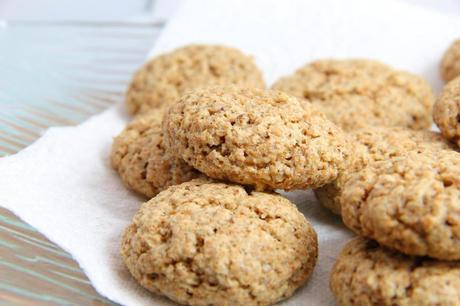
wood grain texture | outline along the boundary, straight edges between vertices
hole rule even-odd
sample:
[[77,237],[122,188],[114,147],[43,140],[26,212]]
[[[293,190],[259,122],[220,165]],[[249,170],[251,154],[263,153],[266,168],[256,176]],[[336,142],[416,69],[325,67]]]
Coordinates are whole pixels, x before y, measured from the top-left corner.
[[90,305],[97,301],[106,305],[111,304],[95,291],[77,263],[73,261],[70,255],[49,241],[31,227],[21,221],[11,213],[4,209],[0,209],[0,276],[1,280],[0,287],[0,300],[15,304],[23,304],[36,305],[37,303],[67,305]]
[[[35,24],[26,24],[20,23],[0,31],[0,46],[4,56],[0,58],[0,68],[11,73],[0,75],[0,156],[6,156],[14,153],[25,147],[37,139],[46,128],[53,126],[74,125],[122,100],[124,91],[134,70],[145,60],[145,56],[159,32],[162,25],[119,23],[102,24],[82,23],[46,24],[39,27]],[[84,273],[70,255],[27,224],[5,209],[0,208],[0,306],[5,305],[114,305],[110,301],[99,295],[91,285]],[[34,45],[35,52],[27,55],[19,51],[24,41]],[[25,97],[16,84],[20,84],[29,90]],[[28,72],[35,71],[35,75],[29,75],[24,80],[25,66]],[[59,41],[59,45],[45,43]],[[37,58],[44,54],[39,64]],[[40,76],[40,81],[32,82]],[[46,72],[42,71],[44,65]]]

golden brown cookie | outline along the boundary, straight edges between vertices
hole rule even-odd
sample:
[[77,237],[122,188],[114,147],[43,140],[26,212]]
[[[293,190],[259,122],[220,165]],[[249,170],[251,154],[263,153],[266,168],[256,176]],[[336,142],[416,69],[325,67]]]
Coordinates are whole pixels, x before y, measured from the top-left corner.
[[149,61],[136,72],[127,92],[125,101],[131,114],[142,113],[159,106],[172,104],[187,91],[200,87],[234,84],[250,87],[265,87],[262,74],[255,64],[252,58],[233,48],[216,45],[189,45],[156,57]]
[[423,152],[433,150],[453,149],[452,145],[442,137],[439,133],[430,131],[417,131],[396,127],[369,127],[362,129],[350,132],[350,135],[355,142],[353,158],[354,162],[351,166],[338,176],[336,181],[314,190],[316,196],[321,203],[335,213],[340,215],[340,204],[339,199],[348,174],[359,170],[373,162],[386,160],[392,157],[403,156],[411,151]]
[[444,87],[434,106],[433,117],[435,122],[441,131],[442,134],[445,138],[450,140],[460,146],[460,76],[459,78],[454,79],[444,86]]
[[126,265],[135,279],[143,286],[154,293],[164,295],[181,304],[194,305],[268,305],[288,297],[309,278],[316,262],[317,254],[317,239],[315,231],[306,219],[289,200],[275,194],[256,192],[247,193],[243,187],[200,180],[195,180],[182,184],[173,186],[162,192],[148,202],[143,204],[124,234],[121,252]]
[[447,51],[445,53],[442,59],[440,67],[441,76],[444,81],[448,82],[452,80],[458,76],[460,76],[460,39],[455,41],[454,41]]
[[449,306],[460,305],[460,262],[437,261],[423,257],[411,257],[380,247],[376,242],[359,237],[352,240],[345,246],[338,258],[330,276],[330,287],[339,306],[416,306]]
[[403,156],[379,162],[375,162],[363,169],[350,175],[346,180],[340,198],[342,218],[346,226],[362,236],[374,239],[383,245],[409,255],[427,256],[444,260],[460,260],[460,152],[443,150],[423,153],[411,152]]
[[300,101],[281,92],[269,90],[228,87],[218,87],[193,91],[184,96],[171,108],[164,118],[163,127],[165,143],[169,151],[210,177],[255,186],[258,190],[279,188],[287,190],[318,187],[334,180],[342,169],[346,168],[350,151],[350,143],[345,133],[322,115],[307,107],[303,107]]
[[140,194],[150,198],[169,186],[188,181],[201,175],[200,173],[189,166],[183,161],[179,159],[170,157],[165,151],[163,144],[163,136],[161,130],[161,125],[164,109],[157,109],[136,117],[114,140],[112,148],[111,159],[113,168],[117,170],[124,184],[129,188]]
[[332,121],[347,131],[349,131],[368,126],[397,126],[415,129],[426,129],[430,127],[433,98],[432,90],[427,82],[420,77],[407,72],[395,70],[375,60],[355,60],[319,60],[304,66],[291,75],[282,78],[273,85],[274,88],[296,96],[316,105]]

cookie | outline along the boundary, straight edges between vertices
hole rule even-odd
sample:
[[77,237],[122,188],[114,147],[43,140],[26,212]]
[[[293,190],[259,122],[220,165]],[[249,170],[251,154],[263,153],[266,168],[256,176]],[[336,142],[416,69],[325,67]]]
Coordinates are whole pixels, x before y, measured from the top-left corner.
[[193,91],[182,97],[169,111],[165,116],[163,124],[165,143],[169,151],[210,177],[253,186],[258,190],[269,189],[300,189],[321,186],[334,180],[340,171],[347,167],[347,162],[350,151],[350,143],[345,133],[322,115],[307,107],[295,98],[278,91],[229,87],[217,87]]
[[190,305],[268,305],[288,297],[309,278],[316,262],[317,254],[317,237],[313,228],[305,218],[290,201],[276,194],[256,192],[249,193],[241,186],[210,182],[203,180],[195,180],[170,187],[149,201],[143,204],[124,234],[121,252],[125,263],[134,278],[143,286],[154,293],[164,295],[178,303]]
[[172,185],[179,184],[197,177],[201,174],[181,160],[170,156],[166,154],[163,143],[163,136],[161,130],[161,124],[164,112],[164,109],[157,109],[136,117],[114,140],[111,155],[111,162],[113,167],[119,174],[124,184],[130,189],[149,198],[154,196],[159,192]]
[[255,64],[252,58],[233,48],[216,45],[189,45],[156,57],[148,62],[136,72],[126,94],[126,104],[131,114],[142,113],[162,105],[170,105],[186,92],[197,87],[201,87],[232,84],[264,88],[265,84],[263,80],[262,74]]
[[376,242],[359,237],[352,240],[344,247],[333,268],[330,279],[330,287],[337,302],[341,306],[409,306],[413,305],[424,306],[440,305],[438,306],[459,305],[460,297],[460,264],[456,262],[440,261],[429,259],[425,257],[411,257],[380,247]]
[[347,131],[363,128],[367,126],[397,126],[415,129],[428,129],[431,125],[431,112],[434,98],[429,84],[420,77],[407,72],[395,70],[388,66],[376,61],[355,59],[357,60],[319,60],[304,66],[291,75],[282,78],[274,84],[273,88],[296,96],[316,105],[332,121]]
[[373,163],[358,172],[353,173],[346,179],[340,199],[342,218],[345,225],[360,235],[374,239],[383,245],[409,255],[428,256],[443,260],[460,260],[460,152],[443,150],[423,153],[411,152],[404,156]]
[[341,207],[339,199],[348,173],[358,171],[373,162],[386,160],[393,157],[400,156],[404,156],[407,152],[412,151],[423,152],[433,150],[453,149],[452,145],[442,137],[439,133],[430,131],[418,131],[395,127],[368,127],[366,128],[350,132],[350,135],[355,142],[353,156],[355,161],[352,166],[341,173],[335,181],[331,183],[314,190],[316,196],[322,204],[336,214],[340,214]]
[[448,82],[452,80],[458,76],[460,76],[460,39],[455,41],[454,41],[447,51],[445,53],[441,61],[440,70],[441,76],[444,81]]
[[443,136],[460,146],[460,76],[446,84],[444,87],[434,106],[433,117]]

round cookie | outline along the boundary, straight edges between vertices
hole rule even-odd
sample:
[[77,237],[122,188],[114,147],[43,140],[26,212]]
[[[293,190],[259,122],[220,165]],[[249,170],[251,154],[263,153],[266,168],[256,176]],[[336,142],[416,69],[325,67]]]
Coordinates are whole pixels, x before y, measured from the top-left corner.
[[332,121],[347,131],[363,128],[367,126],[397,126],[415,129],[426,129],[430,127],[432,106],[434,98],[429,84],[420,77],[407,72],[395,70],[388,66],[376,61],[356,59],[352,60],[321,60],[315,61],[302,67],[293,74],[280,79],[274,84],[273,88],[296,96],[316,105]]
[[350,132],[350,135],[354,141],[354,152],[353,157],[355,162],[347,169],[341,173],[335,181],[331,183],[314,190],[316,196],[321,203],[335,213],[340,215],[341,208],[339,199],[348,174],[354,172],[358,171],[373,162],[385,160],[398,156],[404,156],[407,152],[412,151],[423,152],[433,150],[453,149],[452,145],[442,137],[439,133],[430,131],[418,131],[395,127],[369,127]]
[[434,106],[433,117],[435,122],[441,131],[442,135],[446,138],[456,143],[460,146],[460,76],[446,84],[444,87]]
[[129,188],[138,193],[150,198],[154,196],[162,190],[172,185],[179,184],[197,177],[201,174],[181,160],[170,156],[165,151],[163,144],[163,136],[161,130],[161,124],[164,112],[164,109],[157,109],[136,117],[114,140],[111,155],[111,162],[114,169],[117,170],[124,184]]
[[143,286],[154,293],[164,295],[181,304],[194,305],[268,305],[288,297],[309,278],[317,259],[317,237],[315,231],[305,218],[290,201],[276,194],[256,192],[249,193],[241,186],[210,182],[203,180],[193,180],[180,185],[172,186],[141,206],[132,223],[124,233],[121,252],[126,265],[135,279]]
[[193,91],[182,97],[169,111],[164,117],[163,128],[166,147],[171,152],[210,177],[253,186],[258,190],[269,189],[300,189],[321,186],[334,180],[340,171],[346,168],[351,147],[347,136],[329,120],[309,107],[304,107],[300,101],[281,92],[269,90],[228,87],[217,87]]
[[442,79],[446,82],[448,82],[452,80],[458,76],[460,76],[460,39],[455,41],[454,41],[447,51],[445,53],[441,61],[440,70]]
[[441,261],[429,259],[425,257],[411,257],[381,247],[374,241],[358,237],[349,242],[344,248],[338,258],[333,268],[330,279],[330,287],[339,306],[410,306],[414,305],[423,306],[440,305],[438,306],[459,305],[460,297],[460,264],[456,262]]
[[358,172],[353,173],[346,179],[340,199],[342,218],[345,225],[360,235],[374,239],[383,245],[409,255],[427,256],[444,260],[460,260],[460,152],[443,150],[423,153],[411,152],[402,157],[396,157],[392,159],[373,163]]
[[250,87],[265,87],[262,74],[255,64],[252,58],[233,48],[216,45],[189,45],[156,57],[148,62],[136,72],[126,94],[126,104],[131,114],[141,113],[165,104],[169,105],[173,103],[187,91],[200,87],[232,84]]

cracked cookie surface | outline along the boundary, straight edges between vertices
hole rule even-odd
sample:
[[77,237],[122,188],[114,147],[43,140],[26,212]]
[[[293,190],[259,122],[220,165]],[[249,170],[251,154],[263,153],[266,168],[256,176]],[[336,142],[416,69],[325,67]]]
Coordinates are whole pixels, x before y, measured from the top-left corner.
[[194,91],[182,97],[169,111],[164,117],[163,128],[167,147],[171,154],[176,154],[188,163],[210,177],[255,186],[258,190],[279,188],[284,190],[318,187],[334,180],[340,171],[347,166],[351,146],[348,137],[341,129],[311,108],[305,107],[295,98],[279,91],[230,87],[218,87]]
[[290,201],[276,194],[257,192],[248,193],[241,186],[210,182],[200,179],[170,187],[149,201],[143,204],[124,234],[121,252],[125,263],[133,276],[142,286],[155,293],[164,295],[181,304],[196,305],[268,305],[288,297],[309,278],[317,259],[317,236],[311,225]]
[[440,70],[442,79],[446,82],[448,82],[459,76],[460,76],[460,39],[453,42],[452,44],[445,53],[441,61]]
[[413,305],[426,306],[436,305],[443,306],[449,306],[458,305],[460,300],[460,266],[459,262],[440,261],[422,257],[411,257],[381,247],[374,241],[358,237],[349,242],[344,248],[338,258],[333,268],[330,279],[330,287],[339,306],[391,306],[395,305],[402,306],[409,306]]
[[395,127],[369,127],[362,129],[350,132],[351,139],[354,141],[354,152],[353,157],[354,161],[349,168],[342,172],[335,181],[331,183],[314,190],[316,196],[321,203],[335,213],[340,214],[341,207],[339,199],[347,178],[347,174],[358,171],[373,162],[387,160],[393,157],[399,156],[403,156],[411,151],[424,152],[434,150],[452,149],[455,147],[442,137],[440,133],[429,131],[418,131]]
[[445,85],[440,95],[436,101],[434,106],[433,117],[435,122],[441,131],[442,134],[445,138],[450,140],[460,146],[460,77],[456,78]]
[[429,85],[422,77],[403,71],[398,71],[377,61],[353,59],[351,60],[318,60],[304,66],[291,75],[281,78],[272,87],[301,98],[315,105],[332,121],[347,131],[358,129],[367,126],[397,126],[415,129],[428,129],[431,124],[431,114],[434,97]]
[[111,159],[112,166],[119,174],[126,187],[138,193],[150,198],[169,186],[188,181],[201,175],[200,173],[189,166],[182,160],[172,157],[165,152],[161,127],[162,118],[165,111],[164,109],[157,109],[141,115],[132,120],[123,131],[115,138],[112,146]]
[[126,94],[126,104],[131,114],[142,113],[162,105],[169,105],[175,102],[181,96],[189,90],[201,87],[232,84],[250,87],[264,88],[265,84],[263,80],[262,74],[255,64],[252,58],[233,48],[216,45],[189,45],[156,57],[149,61],[136,72]]
[[412,151],[404,156],[373,163],[358,172],[351,174],[344,185],[340,198],[342,218],[346,226],[360,235],[374,239],[383,245],[410,255],[428,256],[439,259],[448,260],[460,260],[460,152],[443,150],[421,154]]

